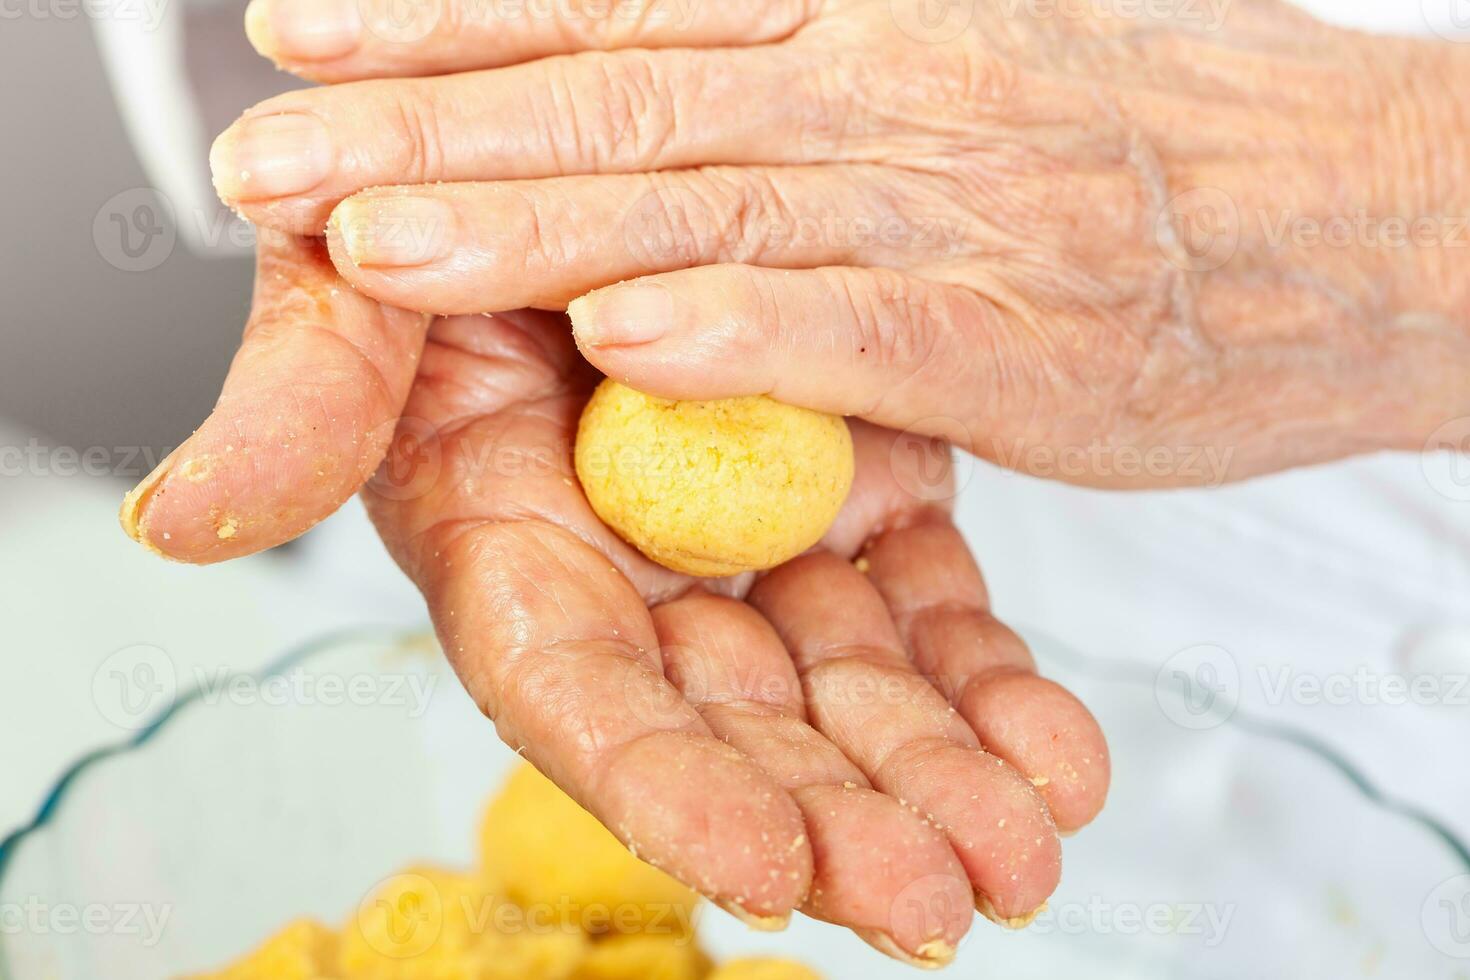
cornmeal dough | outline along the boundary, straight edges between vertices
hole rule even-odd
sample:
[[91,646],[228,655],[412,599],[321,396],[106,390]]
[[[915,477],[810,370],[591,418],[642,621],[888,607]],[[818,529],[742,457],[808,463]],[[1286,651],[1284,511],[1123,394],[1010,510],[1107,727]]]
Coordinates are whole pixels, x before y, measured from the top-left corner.
[[486,812],[481,831],[482,862],[486,874],[501,883],[507,898],[542,915],[568,921],[591,933],[671,933],[687,936],[692,930],[698,895],[671,877],[635,857],[606,828],[533,767],[518,768]]
[[518,768],[488,808],[481,831],[483,866],[462,871],[427,866],[411,867],[376,883],[338,931],[311,919],[293,921],[258,948],[218,973],[196,975],[193,980],[818,980],[817,975],[797,964],[771,959],[735,960],[717,969],[702,949],[694,926],[698,898],[692,891],[633,856],[596,820],[529,765]]
[[821,980],[818,974],[801,964],[790,961],[770,958],[747,958],[730,961],[716,969],[707,980]]
[[675,571],[711,578],[777,566],[816,544],[834,521],[852,484],[854,465],[851,436],[843,419],[756,396],[705,402],[679,402],[651,397],[608,379],[596,389],[581,418],[575,451],[576,471],[592,508],[605,523],[649,558]]

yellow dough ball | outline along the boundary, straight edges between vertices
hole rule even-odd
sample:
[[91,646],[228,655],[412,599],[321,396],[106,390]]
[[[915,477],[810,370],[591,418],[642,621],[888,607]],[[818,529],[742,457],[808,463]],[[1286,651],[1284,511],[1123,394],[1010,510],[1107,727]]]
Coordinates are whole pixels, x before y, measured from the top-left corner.
[[605,523],[649,558],[676,571],[709,578],[774,567],[815,545],[835,519],[850,489],[854,467],[851,436],[843,419],[756,396],[704,402],[679,402],[651,397],[608,379],[597,388],[581,417],[575,450],[576,471],[592,508]]
[[507,897],[525,907],[527,916],[539,922],[557,921],[574,923],[592,934],[645,932],[681,936],[692,934],[697,895],[674,879],[633,856],[606,828],[530,765],[519,767],[487,810],[481,832],[482,860],[488,875],[502,883]]
[[492,900],[487,886],[479,877],[432,868],[413,868],[385,879],[364,899],[343,932],[337,966],[345,976],[378,980],[404,980],[425,974],[426,964],[433,962],[444,973],[453,972],[442,968],[475,945],[483,928],[478,923]]
[[581,931],[548,921],[532,922],[525,912],[492,892],[488,881],[481,877],[431,868],[413,868],[385,880],[361,904],[357,914],[344,930],[337,962],[339,975],[350,980],[565,980],[570,977],[587,952],[588,938]]
[[802,964],[791,961],[771,958],[747,958],[730,961],[721,966],[710,975],[708,980],[820,980],[820,976]]
[[710,962],[691,937],[676,937],[664,935],[625,935],[610,938],[596,943],[575,974],[574,980],[700,980],[708,974]]
[[337,938],[334,932],[326,926],[313,920],[299,920],[289,924],[263,943],[258,949],[220,972],[196,976],[192,980],[314,980],[331,975],[331,965],[336,956]]

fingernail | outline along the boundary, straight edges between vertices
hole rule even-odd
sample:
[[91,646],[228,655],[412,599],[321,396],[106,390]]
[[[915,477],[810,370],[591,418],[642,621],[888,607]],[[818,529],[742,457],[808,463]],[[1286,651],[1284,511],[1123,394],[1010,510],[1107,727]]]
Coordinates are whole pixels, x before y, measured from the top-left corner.
[[145,513],[146,507],[159,485],[172,468],[177,450],[166,458],[132,490],[127,493],[119,510],[119,521],[126,534],[149,551],[162,557],[169,558],[149,537]]
[[715,899],[713,903],[737,919],[750,929],[762,932],[779,932],[788,928],[791,918],[790,914],[771,916],[761,916],[751,913],[736,901]]
[[409,268],[427,265],[449,255],[453,248],[457,225],[455,212],[449,204],[434,198],[403,196],[386,196],[349,199],[337,207],[332,220],[341,238],[342,244],[353,264],[360,267]]
[[673,297],[667,288],[658,283],[639,283],[608,288],[579,299],[570,304],[568,311],[578,341],[593,346],[637,345],[655,341],[668,333],[674,313]]
[[1042,914],[1048,910],[1049,905],[1046,901],[1026,915],[1011,917],[1001,915],[988,896],[978,895],[976,902],[976,909],[984,917],[994,923],[1010,930],[1019,930],[1024,929],[1030,925]]
[[328,61],[349,55],[361,45],[363,26],[356,0],[291,0],[285,3],[274,0],[252,0],[246,11],[245,19],[246,33],[255,49],[267,57],[309,61]]
[[211,149],[210,160],[216,187],[226,201],[246,201],[270,199],[302,193],[319,185],[327,176],[333,164],[333,149],[325,126],[313,116],[299,112],[245,119],[222,134]]
[[952,963],[956,954],[956,948],[940,940],[936,940],[923,944],[916,953],[911,953],[899,946],[895,940],[887,934],[874,930],[855,930],[861,939],[889,957],[916,968],[930,970],[940,969]]

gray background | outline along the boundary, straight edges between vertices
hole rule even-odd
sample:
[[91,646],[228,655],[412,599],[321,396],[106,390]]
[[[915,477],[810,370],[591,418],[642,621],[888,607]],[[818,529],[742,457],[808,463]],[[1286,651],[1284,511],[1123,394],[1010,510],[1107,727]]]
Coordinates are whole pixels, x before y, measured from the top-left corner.
[[252,270],[247,257],[202,258],[179,244],[161,265],[147,272],[123,272],[107,262],[94,243],[92,221],[113,195],[149,183],[131,148],[101,64],[90,24],[85,18],[23,16],[0,20],[0,192],[4,197],[0,259],[0,414],[50,442],[81,447],[173,446],[183,439],[211,407],[247,313]]

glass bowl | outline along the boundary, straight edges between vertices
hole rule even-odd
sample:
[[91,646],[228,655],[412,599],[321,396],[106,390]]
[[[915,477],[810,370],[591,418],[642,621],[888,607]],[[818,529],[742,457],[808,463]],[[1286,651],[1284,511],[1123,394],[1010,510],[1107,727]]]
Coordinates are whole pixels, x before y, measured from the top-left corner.
[[[469,866],[484,804],[517,761],[465,695],[426,636],[364,632],[322,640],[257,675],[197,677],[181,685],[160,651],[136,650],[117,677],[99,675],[99,699],[113,680],[149,681],[155,715],[124,744],[93,754],[64,774],[34,822],[0,845],[0,977],[10,980],[155,980],[220,967],[298,916],[342,923],[376,882],[414,863]],[[1108,808],[1094,826],[1067,843],[1064,879],[1048,910],[1029,930],[1011,934],[978,920],[949,975],[1014,980],[1301,980],[1379,977],[1394,980],[1454,980],[1470,975],[1470,855],[1460,840],[1417,813],[1384,799],[1343,759],[1292,732],[1223,711],[1211,718],[1183,689],[1135,666],[1092,661],[1024,629],[1044,671],[1075,691],[1095,712],[1109,737],[1116,776]],[[700,930],[715,957],[769,953],[801,958],[831,979],[913,977],[913,969],[886,960],[842,930],[799,917],[785,934],[755,934],[706,905]],[[114,712],[139,712],[124,683]]]

